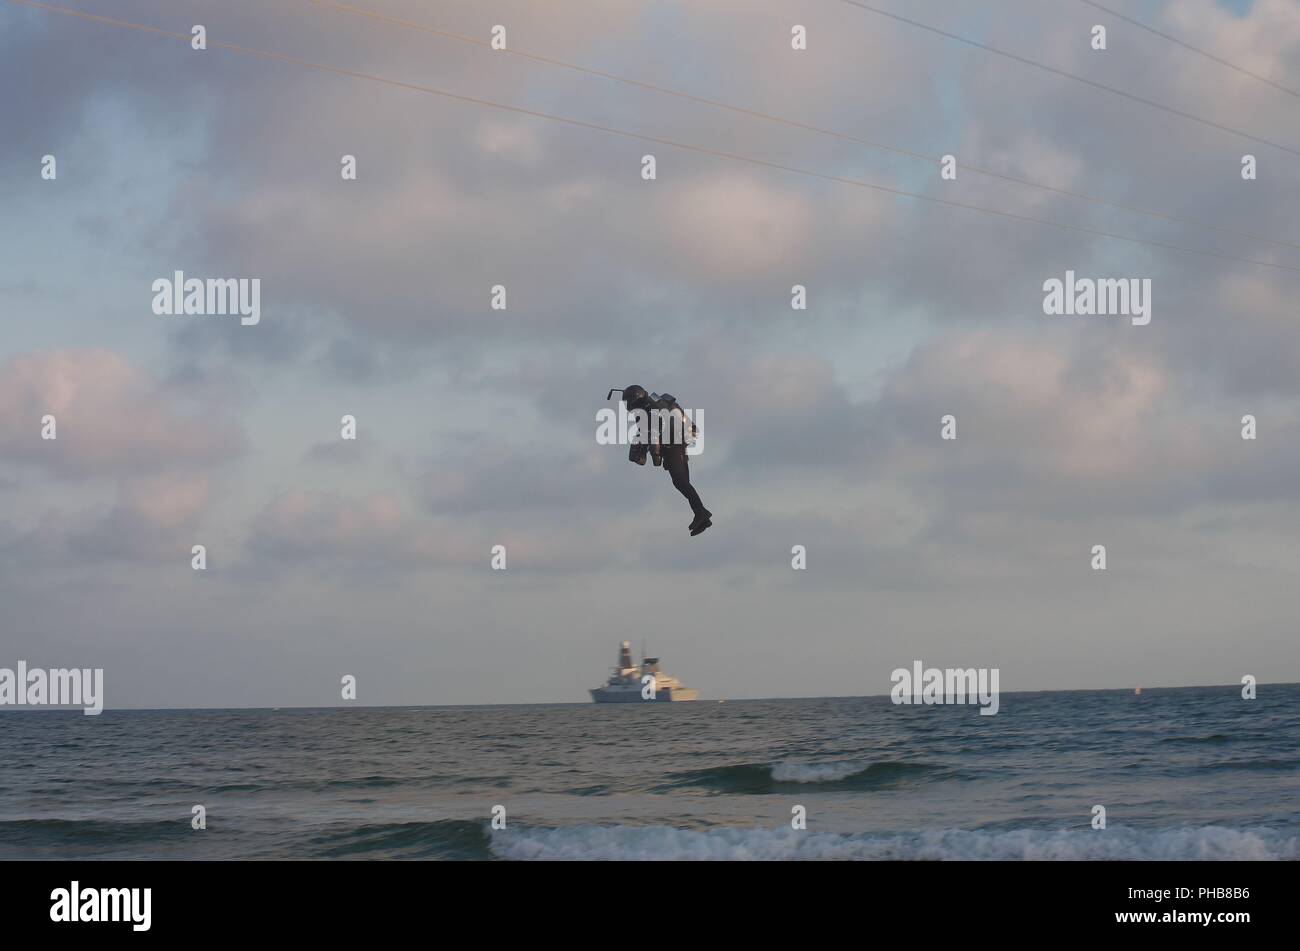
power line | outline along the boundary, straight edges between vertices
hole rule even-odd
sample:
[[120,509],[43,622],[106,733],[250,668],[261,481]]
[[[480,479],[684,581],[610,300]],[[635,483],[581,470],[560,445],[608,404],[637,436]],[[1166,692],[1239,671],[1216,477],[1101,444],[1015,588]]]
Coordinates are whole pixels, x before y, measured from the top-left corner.
[[842,3],[895,20],[1038,69],[1099,89],[1124,98],[1266,146],[1272,147],[1300,157],[1300,150],[1201,117],[1177,108],[1087,78],[941,29],[864,3],[859,0],[840,0]]
[[1080,0],[1078,1],[1129,23],[1179,46],[1247,76],[1269,85],[1294,97],[1300,98],[1300,92],[1275,81],[1265,76],[1258,74],[1151,26],[1126,15],[1110,9],[1092,0]]
[[[1088,235],[1241,263],[1300,273],[1300,267],[1128,236],[908,191],[888,186],[800,168],[740,154],[625,130],[569,117],[552,114],[362,72],[318,63],[280,53],[208,39],[208,47],[215,48],[419,92],[517,114],[540,118],[640,141],[645,141],[823,180],[867,189],[900,197],[904,197]],[[146,32],[190,43],[190,35],[30,0],[6,0],[12,3],[99,23]]]
[[[567,69],[740,114],[922,160],[931,165],[936,164],[934,156],[909,149],[877,142],[834,130],[650,83],[571,63],[511,46],[494,52],[503,52],[550,65]],[[1235,229],[1202,220],[1175,215],[1144,207],[1093,196],[1084,193],[962,163],[962,170],[998,180],[1034,188],[1171,222],[1205,228],[1226,234],[1265,242],[1300,250],[1299,243]],[[307,0],[315,5],[346,14],[361,17],[491,50],[491,43],[483,39],[436,28],[415,22],[329,0]]]

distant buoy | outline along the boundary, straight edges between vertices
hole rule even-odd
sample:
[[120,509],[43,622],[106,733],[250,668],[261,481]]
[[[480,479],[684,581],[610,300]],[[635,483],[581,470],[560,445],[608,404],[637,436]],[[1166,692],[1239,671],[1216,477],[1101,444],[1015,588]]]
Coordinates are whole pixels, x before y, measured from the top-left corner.
[[1139,687],[1135,688],[1135,695],[1141,695],[1142,691],[1142,687]]

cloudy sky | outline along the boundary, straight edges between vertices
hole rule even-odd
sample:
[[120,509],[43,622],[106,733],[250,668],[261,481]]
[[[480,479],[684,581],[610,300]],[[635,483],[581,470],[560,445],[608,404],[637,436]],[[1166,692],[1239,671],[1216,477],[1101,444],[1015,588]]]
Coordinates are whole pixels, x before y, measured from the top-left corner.
[[[1196,116],[1194,121],[839,1],[352,0],[358,7],[462,37],[456,39],[302,0],[65,0],[69,7],[183,34],[203,23],[210,46],[0,2],[0,665],[105,667],[108,707],[334,705],[345,673],[368,704],[584,701],[625,639],[645,639],[667,668],[710,698],[887,693],[895,666],[998,666],[1003,691],[1299,680],[1300,468],[1300,99],[1074,0],[878,0],[884,9]],[[1115,9],[1292,89],[1300,85],[1300,4],[1293,0],[1109,0]],[[688,538],[689,509],[663,474],[594,439],[606,389],[636,382],[704,411],[705,448],[691,468],[715,527]],[[1152,322],[1044,316],[1043,282],[1065,274],[1152,279]],[[154,315],[151,282],[179,270],[188,276],[260,278],[262,321]],[[771,166],[866,182],[1145,241],[1139,244],[877,191]],[[561,61],[839,133],[831,136],[542,61]],[[730,158],[436,95],[427,88],[717,151]],[[214,47],[229,43],[409,84],[402,87]],[[483,48],[498,23],[521,56]],[[1179,222],[1062,194],[1063,190],[1157,211]],[[957,155],[958,181],[940,181],[937,158]],[[973,173],[966,165],[1050,186],[1054,191]],[[339,439],[343,414],[357,417],[359,440]],[[791,310],[791,285],[808,287],[808,310]],[[507,286],[508,310],[489,308],[492,285]],[[940,440],[942,415],[957,417],[957,441]],[[207,546],[208,570],[191,570],[192,545]],[[1089,47],[1096,23],[1108,25],[1108,50]],[[792,25],[807,27],[808,50],[790,49]],[[1242,415],[1258,417],[1258,440],[1241,439]],[[341,179],[342,155],[357,156],[358,180]],[[807,547],[807,571],[791,570],[791,546]],[[56,416],[58,439],[41,440],[42,415]],[[1094,544],[1107,546],[1107,571],[1091,570]],[[1245,153],[1258,159],[1258,181],[1240,177]],[[507,546],[507,570],[489,568],[496,544]],[[657,180],[641,179],[644,154],[657,157]],[[57,157],[57,180],[41,180],[45,154]]]

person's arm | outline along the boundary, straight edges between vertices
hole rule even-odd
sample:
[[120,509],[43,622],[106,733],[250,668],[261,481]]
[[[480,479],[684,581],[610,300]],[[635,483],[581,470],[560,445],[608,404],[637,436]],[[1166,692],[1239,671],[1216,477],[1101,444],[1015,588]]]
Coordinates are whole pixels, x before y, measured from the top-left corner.
[[683,445],[690,446],[694,441],[699,431],[691,418],[679,404],[674,403],[673,408],[674,413],[680,418],[680,423]]
[[633,425],[629,430],[629,460],[638,465],[645,466],[648,446],[641,436],[639,418],[632,412]]
[[654,412],[658,407],[652,405],[648,410],[647,426],[650,432],[650,450],[655,466],[661,465],[662,453],[662,415],[656,420]]

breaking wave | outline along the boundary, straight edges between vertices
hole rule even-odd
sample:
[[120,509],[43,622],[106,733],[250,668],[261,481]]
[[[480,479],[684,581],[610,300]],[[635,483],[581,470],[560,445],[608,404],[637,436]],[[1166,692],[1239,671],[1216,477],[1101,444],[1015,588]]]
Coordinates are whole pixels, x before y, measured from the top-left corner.
[[953,771],[939,765],[916,762],[887,760],[866,764],[841,761],[816,763],[812,762],[784,761],[773,764],[737,764],[670,774],[668,782],[658,787],[656,791],[668,791],[692,788],[700,788],[720,793],[759,794],[778,792],[793,787],[805,788],[812,785],[833,789],[853,789],[864,790],[894,786],[905,782],[954,777]]
[[1300,836],[1267,829],[1239,829],[1211,826],[1149,831],[1112,827],[1106,831],[1080,830],[1059,831],[1037,830],[983,831],[949,830],[908,833],[863,833],[843,834],[760,828],[740,829],[688,830],[662,826],[588,826],[559,828],[520,828],[494,833],[489,841],[492,854],[507,860],[865,860],[941,861],[955,860],[1300,860]]
[[447,859],[489,859],[487,823],[483,821],[459,820],[436,820],[438,821],[376,823],[319,834],[309,843],[314,855],[325,858]]

